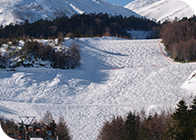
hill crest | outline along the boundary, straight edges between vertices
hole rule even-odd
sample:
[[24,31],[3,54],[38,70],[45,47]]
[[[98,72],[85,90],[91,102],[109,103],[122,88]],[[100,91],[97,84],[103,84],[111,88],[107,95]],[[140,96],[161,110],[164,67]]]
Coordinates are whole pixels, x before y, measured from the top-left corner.
[[99,12],[115,15],[115,14],[125,16],[130,16],[132,15],[139,16],[139,15],[132,11],[121,6],[115,5],[108,2],[106,2],[102,0],[81,0],[83,1],[77,0],[54,0],[56,1],[48,0],[8,0],[6,1],[4,0],[0,2],[0,25],[7,25],[11,23],[20,23],[26,21],[24,20],[29,20],[29,22],[34,22],[41,19],[46,19],[51,20],[61,16],[65,15],[69,17],[73,15],[73,14],[92,13],[101,13]]
[[134,1],[125,6],[127,8],[134,11],[139,14],[150,19],[156,19],[156,21],[160,21],[163,22],[166,20],[170,20],[168,21],[175,20],[177,16],[178,19],[183,19],[181,18],[185,17],[189,18],[195,14],[193,8],[192,10],[191,6],[184,2],[179,0],[149,0],[151,1],[145,0],[137,0],[135,1]]

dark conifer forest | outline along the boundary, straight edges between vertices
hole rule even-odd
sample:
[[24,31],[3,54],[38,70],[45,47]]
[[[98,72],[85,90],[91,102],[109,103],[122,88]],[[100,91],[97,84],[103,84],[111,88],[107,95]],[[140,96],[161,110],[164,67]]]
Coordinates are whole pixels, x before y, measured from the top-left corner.
[[103,36],[105,35],[110,36],[117,36],[117,37],[121,36],[128,37],[126,38],[131,37],[126,31],[127,30],[133,30],[131,29],[139,30],[150,31],[155,27],[159,25],[155,22],[145,18],[143,18],[132,16],[128,17],[124,17],[120,15],[113,16],[106,13],[105,14],[101,13],[96,14],[92,13],[90,14],[86,14],[78,15],[76,14],[69,18],[67,16],[59,17],[52,21],[46,20],[41,20],[37,21],[34,23],[29,23],[27,19],[23,24],[19,25],[15,25],[11,24],[5,27],[1,26],[0,31],[0,37],[1,39],[12,38],[16,38],[24,36],[32,37],[37,38],[55,38],[63,34],[64,36],[75,37]]

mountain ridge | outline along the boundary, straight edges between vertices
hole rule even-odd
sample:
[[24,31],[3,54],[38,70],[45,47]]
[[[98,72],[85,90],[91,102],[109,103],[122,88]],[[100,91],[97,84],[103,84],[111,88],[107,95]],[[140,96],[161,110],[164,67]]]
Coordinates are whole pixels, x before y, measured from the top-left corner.
[[99,12],[115,15],[115,14],[125,16],[141,16],[134,12],[121,6],[115,5],[105,1],[101,0],[82,0],[84,1],[76,0],[58,0],[54,1],[48,0],[27,0],[29,1],[21,0],[12,1],[14,0],[9,0],[7,1],[3,0],[1,1],[0,2],[0,25],[7,25],[11,23],[18,24],[25,21],[25,20],[29,20],[31,23],[41,19],[45,19],[52,20],[56,18],[57,17],[61,17],[64,15],[70,17],[74,14],[91,13],[101,13]]
[[139,14],[147,18],[152,19],[156,19],[156,21],[165,22],[163,21],[167,20],[171,21],[176,19],[176,16],[178,19],[182,19],[183,17],[187,17],[189,18],[195,14],[193,9],[192,9],[190,5],[189,5],[183,1],[177,0],[152,0],[149,2],[146,1],[148,0],[135,0],[124,7],[134,11]]

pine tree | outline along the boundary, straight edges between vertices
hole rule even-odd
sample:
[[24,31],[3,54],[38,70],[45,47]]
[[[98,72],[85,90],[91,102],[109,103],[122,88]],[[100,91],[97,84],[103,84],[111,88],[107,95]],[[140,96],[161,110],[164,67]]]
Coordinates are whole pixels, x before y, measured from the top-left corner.
[[182,125],[187,118],[187,114],[188,110],[187,112],[188,107],[186,103],[184,103],[186,102],[182,100],[177,104],[178,108],[177,107],[176,111],[173,116],[174,119],[179,121],[180,125],[181,123]]
[[189,129],[192,133],[192,139],[195,140],[196,140],[196,95],[195,98],[194,97],[191,107],[190,105],[189,117],[190,121],[189,126],[190,124]]
[[125,134],[126,132],[125,136],[126,138],[124,139],[129,140],[131,139],[132,140],[136,140],[137,134],[135,126],[136,124],[136,115],[134,113],[130,112],[127,117],[126,121],[125,122]]
[[192,103],[194,103],[190,106],[192,114],[196,115],[196,95],[195,98],[194,98]]
[[174,135],[170,137],[172,137],[176,140],[190,140],[188,139],[192,138],[192,131],[190,129],[190,119],[188,113],[189,115],[187,108],[188,110],[188,107],[186,103],[184,103],[186,102],[182,100],[177,104],[178,108],[177,107],[176,111],[172,116],[174,120],[174,124],[173,127],[171,127],[169,131],[170,131],[170,134]]

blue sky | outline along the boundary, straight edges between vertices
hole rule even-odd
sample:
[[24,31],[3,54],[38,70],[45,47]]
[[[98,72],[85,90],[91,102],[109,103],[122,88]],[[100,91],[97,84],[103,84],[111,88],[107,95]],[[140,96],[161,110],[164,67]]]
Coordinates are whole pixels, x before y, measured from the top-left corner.
[[115,4],[119,5],[124,6],[133,1],[134,0],[105,0],[105,1]]

